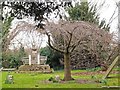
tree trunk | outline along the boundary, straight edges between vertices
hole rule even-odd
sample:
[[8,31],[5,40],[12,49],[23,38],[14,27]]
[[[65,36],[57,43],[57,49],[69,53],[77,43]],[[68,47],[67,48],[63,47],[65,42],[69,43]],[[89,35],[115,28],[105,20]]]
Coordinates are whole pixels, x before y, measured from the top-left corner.
[[64,80],[66,81],[75,80],[71,77],[71,73],[70,62],[70,54],[69,53],[65,53],[64,56]]

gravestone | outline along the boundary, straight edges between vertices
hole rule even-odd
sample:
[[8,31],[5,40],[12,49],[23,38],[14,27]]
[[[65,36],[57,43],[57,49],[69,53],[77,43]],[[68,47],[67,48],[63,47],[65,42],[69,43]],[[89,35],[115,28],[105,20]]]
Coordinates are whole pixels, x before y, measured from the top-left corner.
[[5,84],[13,84],[14,82],[13,77],[14,76],[8,73],[7,78],[6,76]]

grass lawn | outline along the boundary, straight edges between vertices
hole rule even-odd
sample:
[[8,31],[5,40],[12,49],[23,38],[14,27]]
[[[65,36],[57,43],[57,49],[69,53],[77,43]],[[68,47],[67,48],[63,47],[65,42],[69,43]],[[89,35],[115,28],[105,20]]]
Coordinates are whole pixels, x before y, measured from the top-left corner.
[[[53,73],[48,74],[34,73],[20,73],[10,72],[10,74],[12,74],[14,78],[14,84],[5,84],[5,80],[8,73],[9,72],[2,72],[2,88],[100,88],[102,86],[118,86],[118,78],[109,78],[105,80],[106,81],[101,80],[104,74],[102,73],[97,73],[94,71],[90,72],[92,71],[84,70],[72,70],[72,75],[75,80],[66,82],[54,83],[46,81],[51,77],[56,77],[54,76],[59,75],[61,79],[63,79],[64,71],[56,71]],[[117,76],[117,74],[115,74],[114,72],[109,75],[111,76]],[[81,82],[81,80],[86,81],[88,82]],[[102,82],[100,83],[101,82],[96,82],[94,81],[99,81],[98,80]]]

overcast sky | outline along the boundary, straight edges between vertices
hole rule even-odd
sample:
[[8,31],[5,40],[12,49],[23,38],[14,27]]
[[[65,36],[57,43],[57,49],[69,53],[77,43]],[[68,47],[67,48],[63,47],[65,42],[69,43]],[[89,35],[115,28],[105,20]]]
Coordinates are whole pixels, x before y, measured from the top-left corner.
[[[114,12],[115,12],[114,17],[112,18],[116,18],[112,21],[111,25],[110,32],[117,32],[118,28],[117,30],[118,24],[118,16],[117,18],[118,14],[118,8],[116,8],[116,3],[119,1],[120,1],[120,0],[88,0],[90,2],[94,4],[94,3],[98,3],[98,7],[100,7],[101,4],[105,1],[105,4],[101,6],[101,7],[98,12],[100,15],[100,20],[105,19],[107,23],[111,20],[110,19]],[[46,37],[43,43],[42,42],[42,46],[43,48],[46,44],[46,39],[47,41]],[[17,36],[17,40],[18,39],[21,38],[19,39],[23,38],[23,34],[19,34],[21,35]],[[34,21],[28,19],[28,22],[30,22],[34,23]],[[17,24],[15,23],[19,20],[15,20],[14,19],[13,24]],[[58,21],[58,19],[53,19],[56,21]],[[54,16],[50,15],[53,16],[51,18]]]
[[[103,19],[103,17],[106,21],[108,23],[110,19],[114,12],[115,12],[114,17],[115,19],[113,21],[111,24],[111,29],[110,30],[111,32],[115,31],[116,32],[117,31],[118,23],[118,16],[117,18],[118,15],[118,8],[115,7],[117,7],[116,4],[116,2],[117,4],[120,0],[105,0],[105,3],[105,4],[102,8],[99,13],[100,13],[100,19]],[[102,3],[104,0],[91,0],[94,2],[99,1],[99,3]],[[116,18],[115,18],[115,17],[116,17]]]

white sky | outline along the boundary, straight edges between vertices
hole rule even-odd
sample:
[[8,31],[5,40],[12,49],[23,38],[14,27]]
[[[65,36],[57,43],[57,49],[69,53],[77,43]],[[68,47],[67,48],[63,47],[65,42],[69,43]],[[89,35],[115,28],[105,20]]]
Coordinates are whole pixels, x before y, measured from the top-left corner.
[[[118,16],[117,18],[118,14],[118,7],[116,10],[116,3],[119,1],[120,1],[120,0],[106,0],[105,1],[105,4],[103,8],[102,6],[102,8],[99,13],[100,13],[100,20],[103,19],[105,19],[108,24],[109,20],[114,12],[115,10],[115,14],[114,17],[116,17],[114,21],[113,19],[113,22],[111,24],[110,32],[116,31],[115,32],[117,31],[118,21]],[[104,0],[91,0],[94,2],[99,1],[99,3],[102,3]]]
[[[120,0],[105,0],[105,2],[104,6],[102,6],[102,7],[99,11],[98,13],[100,14],[100,20],[105,19],[107,23],[108,23],[111,17],[114,12],[115,11],[115,13],[114,17],[116,17],[118,14],[118,9],[116,9],[116,12],[115,9],[116,7],[116,2],[120,1]],[[118,22],[118,18],[115,18],[112,23],[111,24],[110,32],[117,32]],[[99,4],[97,5],[101,5],[101,4],[104,0],[87,0],[90,1],[93,3],[94,3],[98,2]],[[47,36],[46,39],[45,37],[41,46],[44,47],[45,46],[47,41]],[[19,39],[23,38],[23,34],[21,34],[17,36],[16,39]],[[17,25],[17,21],[19,20],[15,20],[13,21],[14,25],[12,26]],[[34,21],[29,19],[28,20],[27,18],[28,22],[34,23]],[[53,15],[51,13],[51,19],[53,19]],[[55,19],[53,20],[58,21],[58,19]],[[12,47],[11,47],[9,48],[14,48]],[[26,22],[26,19],[25,20]]]

